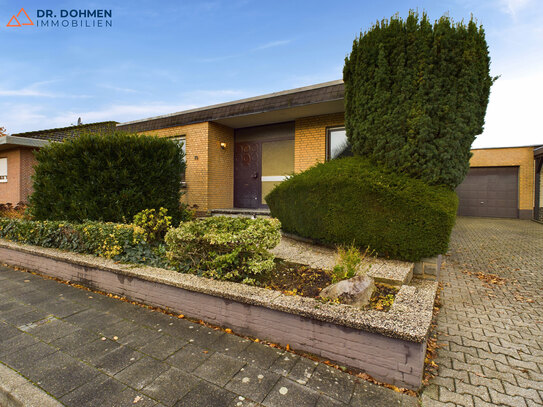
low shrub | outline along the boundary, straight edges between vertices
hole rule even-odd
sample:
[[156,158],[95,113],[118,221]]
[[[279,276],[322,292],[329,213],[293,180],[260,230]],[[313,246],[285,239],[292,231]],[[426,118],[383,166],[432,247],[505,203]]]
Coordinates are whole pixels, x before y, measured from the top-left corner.
[[145,233],[143,229],[134,225],[94,222],[89,221],[79,224],[74,224],[58,221],[36,221],[0,218],[0,237],[9,240],[43,247],[54,248],[80,253],[91,254],[101,257],[125,262],[153,264],[159,262],[154,259],[155,255],[145,240]]
[[133,224],[142,228],[145,235],[145,240],[151,243],[156,243],[162,240],[170,227],[171,227],[172,217],[167,215],[167,209],[161,207],[158,212],[154,209],[145,209],[134,216]]
[[203,276],[232,281],[255,284],[260,277],[274,268],[274,256],[266,250],[276,246],[280,241],[280,222],[276,219],[257,219],[222,217],[211,217],[204,219],[183,223],[177,228],[169,230],[165,238],[168,250],[167,254],[172,266],[179,271],[198,274]]
[[454,224],[458,202],[455,192],[445,187],[431,186],[402,174],[395,174],[383,167],[373,165],[368,160],[361,157],[348,157],[317,165],[284,181],[271,191],[266,198],[273,216],[280,220],[284,231],[329,243],[350,244],[374,250],[378,255],[403,260],[414,261],[446,252],[451,231]]

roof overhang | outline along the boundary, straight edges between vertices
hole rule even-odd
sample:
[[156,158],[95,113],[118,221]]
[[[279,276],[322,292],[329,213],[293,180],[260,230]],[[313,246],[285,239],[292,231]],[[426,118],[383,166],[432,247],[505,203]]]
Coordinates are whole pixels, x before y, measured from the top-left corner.
[[32,148],[39,148],[43,147],[50,142],[47,140],[36,139],[6,135],[1,137],[0,138],[0,150],[6,150],[10,149],[23,147]]
[[289,121],[304,117],[343,112],[344,108],[344,87],[342,79],[320,84],[263,95],[255,97],[194,109],[151,118],[118,124],[117,128],[125,131],[134,132],[152,131],[172,127],[204,122],[215,122],[231,127],[236,128],[275,123]]

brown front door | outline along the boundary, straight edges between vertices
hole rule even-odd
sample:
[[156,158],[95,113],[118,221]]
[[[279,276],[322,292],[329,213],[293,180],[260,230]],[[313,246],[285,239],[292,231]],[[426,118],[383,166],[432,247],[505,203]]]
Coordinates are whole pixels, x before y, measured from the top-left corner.
[[234,206],[238,208],[258,208],[262,206],[261,201],[261,143],[257,142],[235,142],[234,163]]

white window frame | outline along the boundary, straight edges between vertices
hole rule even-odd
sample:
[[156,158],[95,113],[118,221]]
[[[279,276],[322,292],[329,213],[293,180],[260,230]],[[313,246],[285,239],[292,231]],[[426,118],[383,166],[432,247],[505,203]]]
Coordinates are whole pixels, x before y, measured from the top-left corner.
[[1,158],[0,159],[0,183],[7,183],[8,181],[8,159],[7,157],[3,157]]
[[186,180],[185,182],[187,160],[186,157],[186,135],[182,134],[184,135],[179,135],[170,137],[170,140],[174,141],[178,143],[183,142],[184,155],[183,159],[185,163],[185,174],[183,174],[183,179],[181,183],[182,188],[186,188]]
[[344,125],[340,126],[328,127],[326,130],[326,149],[325,153],[326,161],[329,161],[334,158],[330,158],[331,153],[330,148],[330,137],[332,132],[335,131],[342,131],[340,130],[346,131],[345,126]]

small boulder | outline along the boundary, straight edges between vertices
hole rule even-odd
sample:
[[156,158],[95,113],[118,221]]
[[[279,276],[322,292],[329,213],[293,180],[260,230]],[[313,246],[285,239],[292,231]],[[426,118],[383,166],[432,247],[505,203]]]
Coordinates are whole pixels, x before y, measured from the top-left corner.
[[368,304],[375,287],[373,279],[366,275],[358,275],[350,279],[340,281],[327,287],[322,290],[319,296],[323,298],[338,299],[343,303],[352,305],[358,307],[362,307]]

